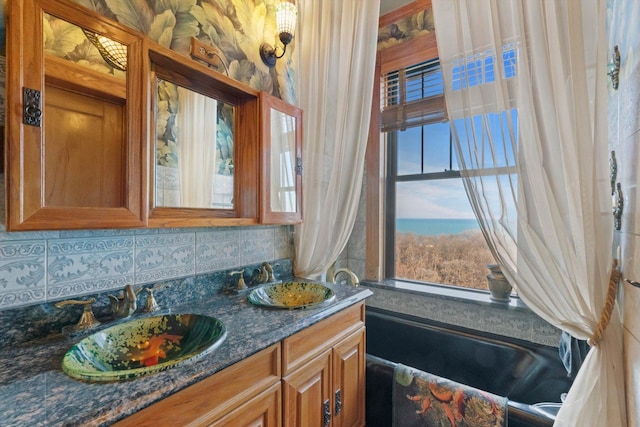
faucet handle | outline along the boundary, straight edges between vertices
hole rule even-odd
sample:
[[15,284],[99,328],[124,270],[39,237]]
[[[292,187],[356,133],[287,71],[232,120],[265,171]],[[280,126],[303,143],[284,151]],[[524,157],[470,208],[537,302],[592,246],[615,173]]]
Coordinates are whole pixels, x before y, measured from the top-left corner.
[[228,274],[232,277],[236,274],[239,274],[239,278],[237,284],[237,289],[245,289],[247,288],[246,284],[244,280],[244,276],[245,269],[241,269],[243,270],[233,271]]
[[91,305],[96,301],[94,297],[87,300],[69,300],[61,301],[55,304],[55,308],[61,308],[70,305],[83,305],[84,307],[83,312],[77,324],[64,327],[63,332],[67,331],[72,332],[89,329],[100,325],[100,322],[95,317],[92,311]]
[[145,313],[151,313],[156,311],[159,309],[159,305],[158,305],[153,292],[163,288],[165,286],[155,286],[151,287],[146,287],[142,288],[147,292],[147,298],[144,307],[139,311]]

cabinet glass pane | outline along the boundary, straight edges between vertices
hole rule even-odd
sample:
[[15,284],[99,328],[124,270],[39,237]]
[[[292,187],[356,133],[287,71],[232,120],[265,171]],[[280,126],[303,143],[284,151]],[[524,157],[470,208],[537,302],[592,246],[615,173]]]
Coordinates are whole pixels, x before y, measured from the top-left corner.
[[273,108],[271,108],[271,151],[270,168],[271,172],[270,193],[270,203],[271,211],[276,212],[296,212],[297,201],[296,186],[296,120],[295,118]]
[[[125,196],[124,171],[126,159],[125,151],[126,71],[127,47],[123,45],[82,29],[74,24],[45,13],[43,17],[43,41],[45,62],[44,111],[42,122],[45,136],[44,153],[44,206],[57,207],[125,207]],[[107,63],[97,47],[98,38],[111,43],[122,51],[120,69]],[[94,82],[102,82],[102,87]]]

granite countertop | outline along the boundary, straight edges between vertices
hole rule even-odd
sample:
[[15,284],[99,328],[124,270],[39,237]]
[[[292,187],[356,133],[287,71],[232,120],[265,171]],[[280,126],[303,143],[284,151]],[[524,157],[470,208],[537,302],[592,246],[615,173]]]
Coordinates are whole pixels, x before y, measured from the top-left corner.
[[215,297],[186,305],[172,307],[171,312],[203,314],[219,318],[227,327],[227,337],[220,347],[202,359],[155,374],[128,381],[108,383],[87,383],[70,378],[61,370],[61,361],[67,349],[79,339],[72,340],[60,334],[22,345],[3,348],[0,354],[0,426],[49,426],[66,425],[100,426],[108,425],[211,375],[323,319],[368,297],[372,292],[365,288],[326,284],[336,292],[337,301],[326,307],[302,310],[286,310],[266,309],[247,303],[246,294],[238,295],[219,294]]

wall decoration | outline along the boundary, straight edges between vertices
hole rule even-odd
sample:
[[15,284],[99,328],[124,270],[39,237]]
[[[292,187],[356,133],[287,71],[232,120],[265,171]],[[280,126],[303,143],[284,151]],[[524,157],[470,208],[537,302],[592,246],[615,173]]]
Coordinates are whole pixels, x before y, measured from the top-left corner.
[[382,50],[394,45],[405,42],[420,36],[434,31],[433,15],[431,7],[408,17],[402,19],[385,27],[379,29],[378,38],[378,50]]
[[285,59],[279,62],[272,71],[263,63],[259,55],[259,47],[262,42],[276,36],[275,8],[279,0],[141,0],[137,1],[121,0],[75,0],[76,3],[141,32],[160,44],[178,52],[189,54],[190,50],[191,37],[196,37],[205,43],[215,45],[222,53],[223,60],[228,64],[230,77],[247,84],[254,89],[265,91],[296,105],[292,54],[295,48],[295,39],[289,47]]

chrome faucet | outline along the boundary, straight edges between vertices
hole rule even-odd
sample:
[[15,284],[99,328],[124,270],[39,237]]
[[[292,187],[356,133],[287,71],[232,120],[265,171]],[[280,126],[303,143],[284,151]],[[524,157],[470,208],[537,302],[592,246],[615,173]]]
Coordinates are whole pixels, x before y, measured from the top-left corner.
[[125,287],[123,292],[119,296],[109,295],[109,297],[111,304],[111,308],[115,318],[125,318],[131,316],[135,311],[137,306],[136,303],[136,292],[134,291],[132,286],[128,284]]
[[358,277],[351,270],[347,268],[343,268],[335,269],[335,263],[326,271],[326,280],[331,283],[335,284],[338,274],[343,273],[348,275],[352,286],[356,287],[360,284]]

